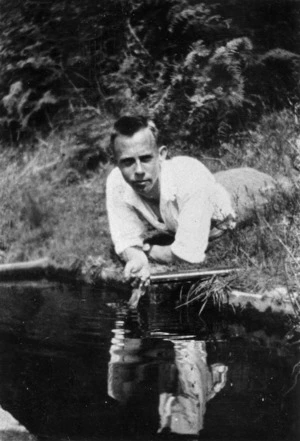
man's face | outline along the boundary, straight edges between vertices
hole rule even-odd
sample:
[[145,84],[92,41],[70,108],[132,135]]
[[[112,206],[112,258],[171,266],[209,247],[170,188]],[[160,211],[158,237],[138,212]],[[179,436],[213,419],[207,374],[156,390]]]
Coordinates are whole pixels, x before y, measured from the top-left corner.
[[114,150],[116,162],[122,174],[125,181],[141,196],[147,198],[157,198],[159,194],[160,163],[166,156],[166,147],[157,148],[154,136],[149,128],[145,128],[140,130],[130,137],[122,135],[118,135],[115,140]]

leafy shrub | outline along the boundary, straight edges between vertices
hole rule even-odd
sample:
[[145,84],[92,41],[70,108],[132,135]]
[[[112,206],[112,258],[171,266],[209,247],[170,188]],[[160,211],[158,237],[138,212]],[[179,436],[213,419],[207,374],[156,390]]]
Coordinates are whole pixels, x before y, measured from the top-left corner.
[[[131,19],[127,21],[126,46],[122,56],[119,70],[104,76],[102,80],[109,96],[109,102],[116,115],[123,112],[143,111],[151,115],[163,126],[165,135],[169,141],[174,142],[179,138],[183,141],[199,144],[204,148],[214,142],[225,139],[231,131],[241,129],[249,120],[257,119],[263,111],[293,106],[299,101],[299,56],[289,50],[277,48],[265,50],[263,44],[255,47],[252,41],[255,37],[249,26],[256,28],[257,23],[244,24],[246,33],[234,22],[235,17],[229,17],[226,9],[232,3],[239,18],[241,1],[225,2],[227,6],[209,2],[169,0],[163,3],[152,0],[145,1],[136,1],[131,15]],[[263,12],[269,6],[264,0],[260,10],[254,2],[252,10],[265,19]],[[247,2],[247,11],[251,11],[251,3]],[[273,25],[272,32],[276,31]]]
[[104,5],[100,2],[93,0],[84,3],[79,0],[64,1],[52,0],[48,2],[40,2],[36,0],[13,0],[9,2],[0,0],[0,30],[1,34],[0,57],[0,126],[8,137],[17,138],[31,127],[39,126],[49,122],[53,113],[62,108],[92,104],[99,100],[99,88],[95,87],[97,83],[96,73],[111,68],[110,63],[106,66],[107,54],[114,55],[122,44],[122,37],[119,44],[116,35],[122,33],[122,22],[126,13],[121,0],[112,0]]
[[265,110],[297,105],[299,98],[299,57],[296,53],[300,19],[298,0],[226,0],[222,2],[191,0],[112,0],[108,2],[71,0],[63,2],[56,0],[41,3],[37,0],[11,1],[0,0],[0,29],[2,37],[0,51],[0,126],[8,136],[17,138],[28,129],[50,123],[52,116],[61,109],[96,108],[98,113],[109,111],[116,116],[125,112],[145,112],[156,118],[164,128],[167,137],[173,141],[178,137],[204,145],[225,138],[230,131],[241,128],[247,121],[258,117]]

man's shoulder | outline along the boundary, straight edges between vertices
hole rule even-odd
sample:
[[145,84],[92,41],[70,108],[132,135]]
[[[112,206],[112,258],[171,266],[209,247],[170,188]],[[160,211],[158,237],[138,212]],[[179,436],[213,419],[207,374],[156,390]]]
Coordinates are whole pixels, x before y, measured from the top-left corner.
[[113,196],[114,197],[119,197],[123,198],[124,194],[125,194],[127,185],[118,167],[114,167],[108,175],[106,181],[106,193],[107,197]]
[[107,177],[107,181],[106,179],[107,185],[111,185],[122,184],[124,181],[121,172],[118,167],[114,167],[110,172]]
[[166,162],[168,163],[165,174],[163,172],[163,178],[165,175],[167,181],[172,183],[167,185],[171,185],[178,197],[181,195],[185,195],[200,191],[202,191],[208,187],[213,187],[215,180],[211,172],[198,160],[192,157],[182,155],[174,157]]
[[177,172],[187,173],[199,172],[206,173],[210,174],[209,170],[206,167],[202,162],[195,158],[189,156],[185,156],[181,155],[179,156],[175,156],[168,161],[170,165],[169,165],[171,169]]

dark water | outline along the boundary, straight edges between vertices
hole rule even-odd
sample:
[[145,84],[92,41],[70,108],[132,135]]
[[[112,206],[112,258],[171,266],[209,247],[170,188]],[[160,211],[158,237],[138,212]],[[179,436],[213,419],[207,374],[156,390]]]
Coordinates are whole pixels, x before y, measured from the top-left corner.
[[299,345],[296,338],[289,334],[289,324],[277,317],[248,312],[206,310],[203,316],[198,316],[199,306],[176,308],[178,297],[161,294],[145,300],[138,311],[129,311],[126,305],[128,294],[110,290],[62,285],[4,285],[0,286],[0,404],[40,440],[64,441],[181,439],[188,435],[190,439],[287,440],[299,439],[299,383],[292,388],[296,378],[293,368],[299,361]]

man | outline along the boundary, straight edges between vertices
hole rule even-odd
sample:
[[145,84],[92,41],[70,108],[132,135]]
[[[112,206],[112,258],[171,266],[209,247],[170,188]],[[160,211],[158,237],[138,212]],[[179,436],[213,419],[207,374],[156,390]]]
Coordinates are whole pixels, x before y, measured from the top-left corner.
[[[165,264],[179,262],[201,263],[204,259],[209,239],[211,226],[214,225],[222,229],[235,227],[234,214],[229,195],[202,163],[195,159],[183,155],[167,160],[167,147],[157,145],[157,129],[153,122],[142,116],[124,116],[115,123],[111,141],[116,166],[108,176],[106,192],[108,217],[112,239],[115,246],[116,253],[121,256],[126,263],[124,273],[126,279],[135,279],[146,284],[150,276],[149,259]],[[165,246],[144,244],[144,238],[148,223],[161,232],[175,234],[174,243]]]

